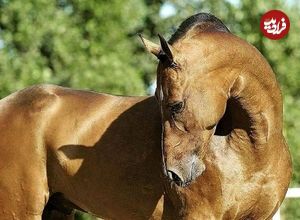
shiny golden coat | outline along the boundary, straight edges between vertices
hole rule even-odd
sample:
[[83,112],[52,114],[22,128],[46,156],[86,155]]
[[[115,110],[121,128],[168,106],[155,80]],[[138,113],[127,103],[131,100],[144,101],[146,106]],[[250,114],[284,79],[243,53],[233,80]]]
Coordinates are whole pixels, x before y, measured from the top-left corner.
[[154,97],[120,97],[89,92],[73,90],[51,85],[43,85],[28,88],[15,93],[5,98],[0,101],[0,131],[1,135],[0,150],[0,220],[17,219],[23,220],[30,219],[40,219],[45,205],[50,195],[56,192],[61,192],[68,200],[87,211],[108,219],[147,219],[151,217],[158,202],[163,192],[160,175],[161,166],[160,133],[160,118],[156,101]]
[[[63,193],[65,198],[82,209],[108,219],[147,219],[151,218],[176,219],[270,219],[283,200],[291,177],[291,164],[289,152],[282,134],[282,98],[272,70],[260,53],[246,42],[228,33],[208,32],[199,34],[192,28],[184,38],[169,46],[173,56],[172,58],[180,68],[174,69],[162,62],[158,66],[158,89],[159,108],[154,97],[120,97],[70,89],[50,85],[33,87],[14,93],[0,101],[0,209],[1,219],[41,219],[42,212],[49,196],[56,192]],[[186,98],[185,110],[175,117],[171,118],[166,104]],[[185,183],[184,187],[178,186],[166,176],[166,169],[173,169]],[[163,49],[159,46],[144,40],[146,47],[156,55]],[[191,156],[197,161],[191,165],[198,172],[190,173],[189,157]],[[161,150],[161,121],[163,125],[163,158]],[[165,190],[164,207],[160,201]]]

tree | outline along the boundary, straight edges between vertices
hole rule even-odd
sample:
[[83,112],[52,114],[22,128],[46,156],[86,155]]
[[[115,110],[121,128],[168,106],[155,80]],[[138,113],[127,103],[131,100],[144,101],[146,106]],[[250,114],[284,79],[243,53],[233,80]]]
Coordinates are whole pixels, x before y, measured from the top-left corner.
[[145,93],[144,75],[142,68],[137,65],[139,58],[134,56],[138,41],[129,36],[136,32],[135,29],[142,25],[146,10],[144,2],[136,0],[120,1],[122,0],[103,1],[59,0],[55,1],[37,0],[20,1],[16,0],[0,0],[0,39],[2,43],[0,51],[0,98],[12,92],[32,84],[43,83],[51,83],[78,88],[90,89],[110,93],[139,95]]

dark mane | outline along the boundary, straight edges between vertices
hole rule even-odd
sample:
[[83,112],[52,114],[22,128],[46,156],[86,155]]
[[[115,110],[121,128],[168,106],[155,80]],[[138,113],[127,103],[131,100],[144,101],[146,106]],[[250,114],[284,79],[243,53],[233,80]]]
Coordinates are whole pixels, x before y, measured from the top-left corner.
[[229,29],[224,25],[222,21],[213,15],[208,13],[198,13],[188,18],[181,23],[179,27],[176,31],[171,37],[169,41],[170,45],[174,43],[181,38],[192,28],[196,26],[199,32],[225,32],[230,33]]

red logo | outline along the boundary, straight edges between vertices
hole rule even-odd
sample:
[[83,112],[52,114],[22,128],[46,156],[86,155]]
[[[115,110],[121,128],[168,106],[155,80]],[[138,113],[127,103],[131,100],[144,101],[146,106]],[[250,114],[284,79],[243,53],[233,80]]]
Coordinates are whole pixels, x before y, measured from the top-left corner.
[[277,40],[282,38],[289,33],[290,23],[288,16],[283,12],[279,10],[271,10],[267,12],[261,17],[260,24],[260,28],[263,34],[268,38],[273,40]]

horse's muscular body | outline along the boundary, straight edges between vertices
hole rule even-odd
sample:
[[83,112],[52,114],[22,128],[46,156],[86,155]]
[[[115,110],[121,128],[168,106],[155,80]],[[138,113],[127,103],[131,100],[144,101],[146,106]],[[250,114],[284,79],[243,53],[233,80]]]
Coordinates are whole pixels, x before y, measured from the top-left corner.
[[160,152],[160,118],[157,105],[154,97],[141,97],[137,98],[112,96],[82,91],[78,91],[50,85],[32,87],[15,93],[0,101],[0,131],[1,135],[0,150],[0,219],[39,219],[50,193],[62,192],[66,198],[83,209],[110,219],[146,219],[151,216],[163,192],[160,176],[161,165]]
[[[168,100],[172,98],[176,101],[185,98],[186,108],[177,122],[179,126],[168,126],[168,118],[161,113],[154,97],[120,97],[75,90],[54,86],[36,86],[14,93],[0,101],[0,219],[40,219],[44,207],[50,195],[57,192],[62,193],[64,197],[82,209],[108,219],[147,219],[152,218],[197,220],[218,219],[270,219],[282,201],[290,180],[291,172],[290,156],[282,134],[282,102],[280,92],[271,68],[257,50],[238,38],[228,33],[216,33],[212,17],[204,15],[208,21],[201,19],[188,29],[182,37],[172,43],[173,48],[166,52],[174,54],[166,58],[172,62],[160,63],[158,89],[163,78],[165,98],[159,100],[162,113]],[[167,158],[166,162],[183,177],[188,173],[183,159],[187,156],[199,157],[206,167],[190,178],[186,187],[179,187],[165,178],[164,185],[160,176],[165,165],[162,160],[161,141],[161,122],[165,123],[164,137],[169,141],[164,143],[163,155]],[[147,48],[159,57],[163,55],[160,46],[145,41]],[[166,191],[163,213],[160,198],[164,195],[164,186]],[[176,62],[181,65],[177,72],[168,65],[176,66]],[[201,138],[207,142],[202,141],[201,149],[196,149]],[[193,163],[191,169],[196,169],[199,164]],[[163,90],[157,90],[158,94],[162,94]],[[164,47],[169,47],[165,41]],[[161,115],[166,118],[161,121]],[[208,133],[213,135],[208,138]]]
[[[69,89],[48,85],[31,87],[13,94],[0,101],[1,143],[0,178],[0,207],[1,219],[40,219],[44,207],[50,194],[60,191],[69,200],[81,208],[108,219],[147,219],[152,218],[161,219],[162,205],[159,200],[164,191],[161,183],[160,117],[155,97],[119,97]],[[278,195],[273,189],[274,184],[280,186],[280,179],[276,176],[280,167],[290,162],[285,160],[270,164],[267,172],[255,172],[247,166],[250,160],[255,170],[255,158],[244,158],[242,151],[249,150],[232,148],[226,140],[226,136],[214,136],[206,158],[207,169],[195,183],[180,190],[186,196],[182,203],[177,195],[178,203],[174,202],[173,191],[169,192],[172,198],[172,203],[166,196],[164,219],[180,218],[176,215],[184,210],[186,219],[242,219],[247,218],[262,219],[267,203],[275,210],[276,206],[269,201],[278,201],[283,195]],[[265,183],[266,177],[274,173],[273,181]],[[284,195],[286,185],[283,185],[281,190]],[[283,155],[283,152],[275,152]]]

